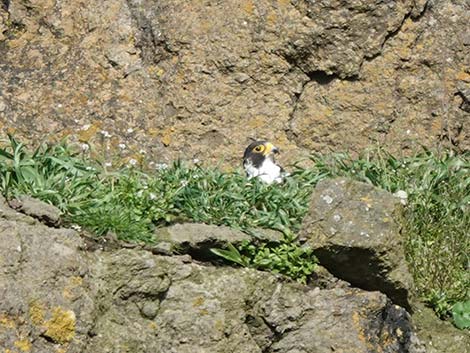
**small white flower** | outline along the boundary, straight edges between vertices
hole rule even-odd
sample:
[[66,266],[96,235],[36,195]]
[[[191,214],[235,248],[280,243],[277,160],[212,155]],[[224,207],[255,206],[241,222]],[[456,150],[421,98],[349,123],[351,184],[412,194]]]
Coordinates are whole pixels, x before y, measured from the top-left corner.
[[127,146],[123,143],[120,143],[118,146],[120,147],[118,148],[125,149],[126,147]]
[[150,193],[149,196],[150,200],[155,200],[157,198],[156,194],[152,193]]
[[89,149],[90,148],[88,144],[84,143],[82,144],[81,145],[81,149],[83,152],[87,152]]
[[132,128],[128,128],[127,130],[127,134],[128,132],[129,134],[133,132],[134,130]]
[[89,171],[95,169],[93,167],[89,166],[88,165],[85,169]]
[[407,203],[408,195],[406,191],[402,190],[399,190],[393,194],[393,196],[398,197],[403,205],[406,205]]
[[155,164],[155,169],[160,170],[164,170],[168,168],[168,165],[165,163],[159,163]]
[[110,162],[106,162],[104,163],[105,167],[111,167],[112,165],[112,163]]
[[200,163],[200,160],[198,158],[194,158],[193,161],[194,164],[196,164]]
[[146,153],[146,151],[142,149],[138,151],[140,152],[139,153],[143,155],[147,154]]
[[109,132],[105,130],[101,130],[101,132],[100,132],[103,136],[103,137],[107,138],[111,137],[111,134]]
[[182,184],[180,185],[184,187],[188,185],[188,181],[187,180],[183,180],[179,183]]
[[77,225],[78,224],[74,224],[70,226],[72,227],[71,228],[77,231],[81,231],[82,230],[81,226]]
[[137,164],[137,160],[133,159],[130,159],[129,162],[129,164],[133,166]]
[[86,124],[82,126],[81,129],[83,131],[85,131],[89,129],[91,125],[92,124]]

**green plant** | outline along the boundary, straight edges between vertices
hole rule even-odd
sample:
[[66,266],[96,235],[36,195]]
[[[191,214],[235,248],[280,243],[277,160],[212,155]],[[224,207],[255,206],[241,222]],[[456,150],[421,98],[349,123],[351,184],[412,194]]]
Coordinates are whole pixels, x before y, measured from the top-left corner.
[[470,328],[470,300],[466,300],[468,301],[461,301],[454,304],[452,308],[452,313],[453,321],[456,327],[460,329],[466,329]]
[[250,242],[244,242],[238,249],[231,244],[227,244],[227,249],[211,249],[212,252],[230,261],[246,267],[251,267],[262,270],[283,274],[302,283],[306,283],[307,277],[314,272],[318,262],[317,258],[313,255],[312,250],[308,247],[301,246],[294,241],[286,239],[279,244],[257,244]]

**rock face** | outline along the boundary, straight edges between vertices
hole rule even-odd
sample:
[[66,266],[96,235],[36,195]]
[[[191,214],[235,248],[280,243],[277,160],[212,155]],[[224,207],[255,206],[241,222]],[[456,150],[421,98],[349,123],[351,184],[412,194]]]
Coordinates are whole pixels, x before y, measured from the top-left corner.
[[455,0],[431,1],[424,0],[378,1],[235,0],[228,3],[141,0],[79,1],[4,1],[0,7],[0,121],[3,131],[15,131],[22,136],[53,139],[71,134],[77,142],[101,144],[104,151],[120,150],[119,144],[125,144],[123,156],[141,159],[140,149],[145,150],[149,161],[198,158],[207,162],[223,159],[229,164],[238,161],[250,137],[271,139],[284,150],[282,158],[294,160],[313,151],[345,150],[359,151],[371,143],[381,143],[399,151],[418,145],[448,144],[467,151],[470,147],[469,117],[470,51],[470,6],[467,1]]
[[303,222],[300,237],[312,247],[321,264],[327,268],[333,275],[349,282],[354,286],[370,290],[377,290],[387,294],[395,303],[410,309],[409,299],[412,280],[407,267],[398,220],[401,210],[400,199],[371,185],[343,178],[321,181],[314,190],[310,202],[310,210]]
[[0,204],[0,341],[5,350],[28,352],[179,352],[365,352],[422,352],[411,327],[408,315],[403,308],[395,306],[381,293],[348,288],[319,289],[288,282],[268,273],[247,269],[210,266],[189,261],[187,257],[174,257],[157,256],[146,250],[129,249],[89,252],[85,251],[83,242],[76,232],[65,229],[48,228],[30,217],[14,212],[4,202]]
[[283,238],[282,233],[271,230],[260,230],[256,232],[257,237],[255,238],[248,234],[228,227],[193,223],[187,223],[183,224],[177,224],[167,227],[157,229],[155,235],[158,242],[155,248],[155,252],[162,252],[168,254],[188,254],[197,259],[206,260],[216,256],[209,250],[212,248],[224,248],[229,242],[235,246],[241,245],[243,241],[257,240],[268,243],[279,243]]

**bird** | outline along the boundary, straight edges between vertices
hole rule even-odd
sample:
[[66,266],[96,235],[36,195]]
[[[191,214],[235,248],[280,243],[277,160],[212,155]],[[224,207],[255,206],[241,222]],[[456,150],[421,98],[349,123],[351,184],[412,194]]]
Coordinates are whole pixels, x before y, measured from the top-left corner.
[[248,179],[256,177],[268,184],[272,184],[273,182],[280,183],[284,180],[284,177],[288,175],[281,166],[276,163],[275,160],[274,155],[280,152],[278,148],[268,141],[261,140],[252,142],[245,150],[243,157],[243,165]]

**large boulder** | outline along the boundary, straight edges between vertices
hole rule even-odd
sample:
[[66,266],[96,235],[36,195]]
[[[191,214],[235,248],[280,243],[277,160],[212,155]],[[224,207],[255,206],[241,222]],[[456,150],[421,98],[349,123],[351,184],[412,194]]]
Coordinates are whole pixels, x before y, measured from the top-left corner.
[[312,247],[321,264],[327,268],[333,275],[349,282],[354,286],[369,290],[377,290],[385,293],[397,304],[410,308],[409,298],[412,281],[407,266],[399,224],[402,208],[400,199],[385,191],[368,184],[342,178],[321,181],[314,190],[310,200],[310,209],[303,222],[300,237]]
[[177,257],[154,256],[150,252],[126,250],[103,254],[102,260],[97,266],[98,280],[101,284],[99,293],[100,311],[86,350],[92,352],[212,352],[326,352],[416,352],[420,351],[410,327],[410,323],[405,310],[393,305],[382,293],[342,288],[327,290],[314,289],[299,284],[280,281],[271,274],[248,269],[236,269],[228,267],[213,267],[192,263],[186,263]]
[[405,310],[392,304],[384,294],[349,288],[335,288],[323,290],[294,283],[269,273],[248,269],[216,266],[193,262],[186,256],[157,256],[146,250],[130,249],[85,251],[85,244],[75,231],[48,227],[29,217],[11,210],[5,202],[0,202],[0,341],[4,350],[19,352],[156,352],[294,352],[422,352],[411,327],[409,317]]

